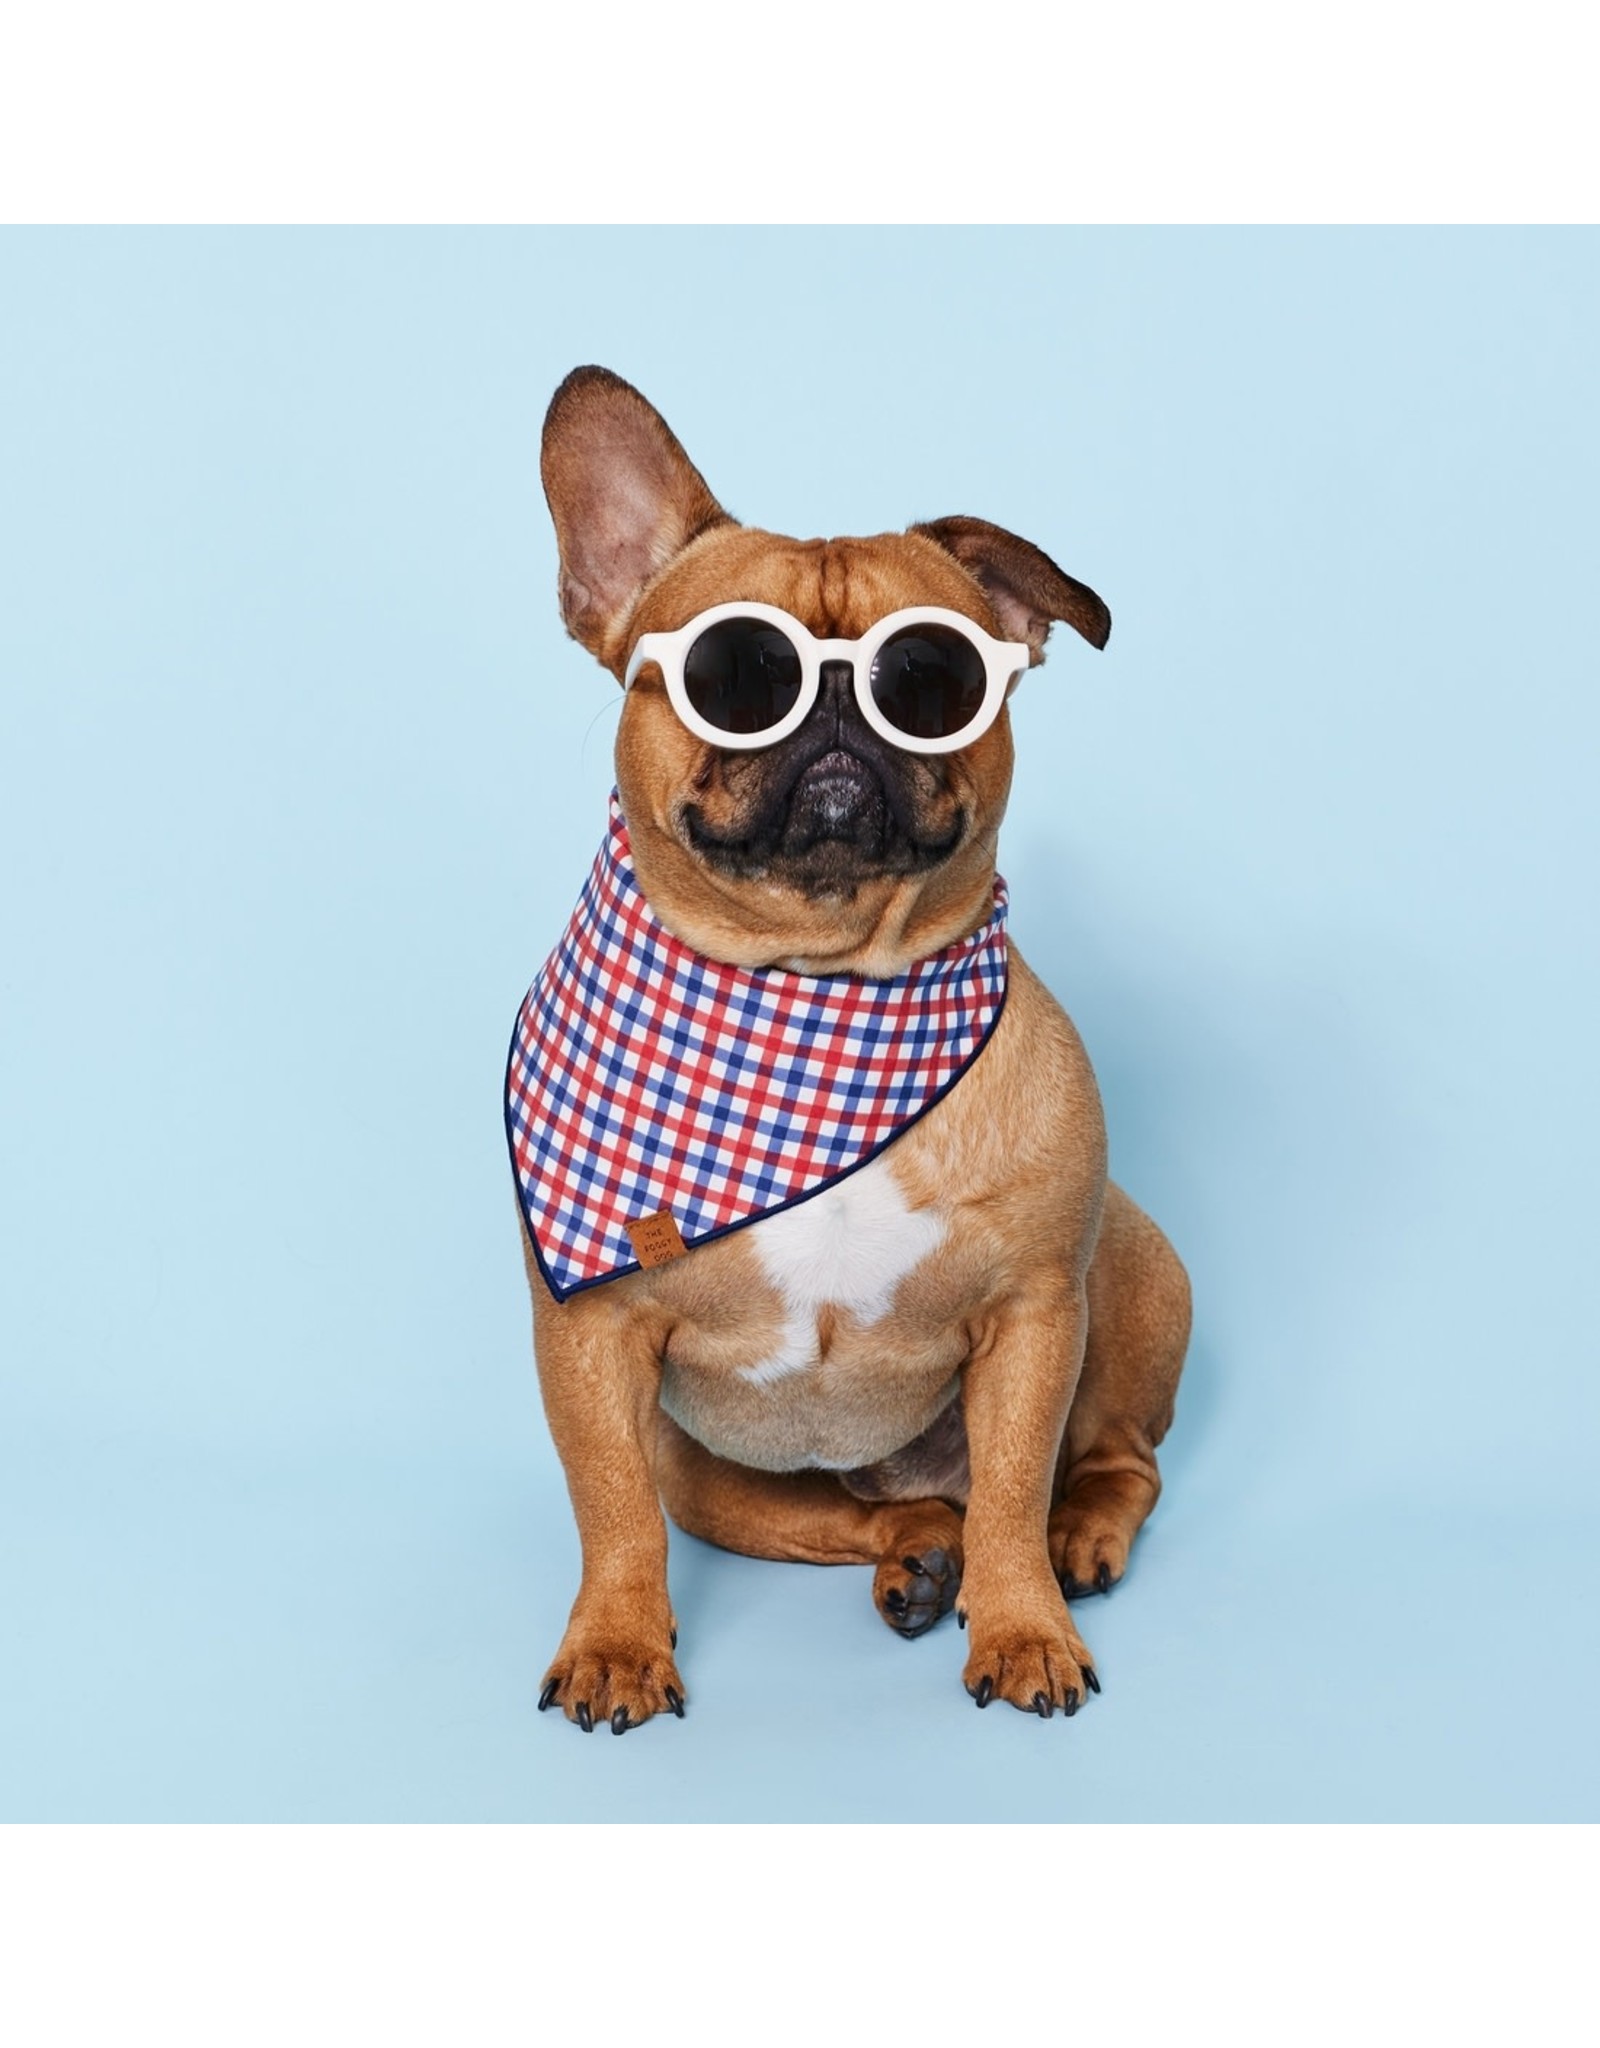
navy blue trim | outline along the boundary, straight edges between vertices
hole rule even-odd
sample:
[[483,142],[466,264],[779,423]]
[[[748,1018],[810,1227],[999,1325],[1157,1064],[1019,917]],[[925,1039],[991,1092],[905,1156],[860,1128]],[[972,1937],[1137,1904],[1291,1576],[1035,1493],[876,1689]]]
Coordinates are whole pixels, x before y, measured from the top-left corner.
[[[969,1070],[990,1041],[1004,1012],[1009,989],[1009,939],[1006,948],[1006,977],[994,1015],[983,1036],[956,1072],[919,1110],[855,1162],[781,1203],[697,1236],[686,1248],[690,1251],[794,1207],[828,1190],[876,1158],[948,1095]],[[511,1068],[516,1055],[523,1005],[519,1005],[507,1057],[504,1114],[508,1156],[527,1237],[540,1273],[557,1303],[644,1269],[637,1261],[563,1289],[553,1278],[540,1249],[517,1164],[510,1109]]]
[[522,1014],[527,998],[517,1008],[508,1050],[503,1088],[503,1117],[508,1157],[526,1237],[545,1284],[558,1303],[566,1298],[550,1274],[537,1240],[518,1168],[512,1127],[511,1098],[512,1067],[517,1053]]

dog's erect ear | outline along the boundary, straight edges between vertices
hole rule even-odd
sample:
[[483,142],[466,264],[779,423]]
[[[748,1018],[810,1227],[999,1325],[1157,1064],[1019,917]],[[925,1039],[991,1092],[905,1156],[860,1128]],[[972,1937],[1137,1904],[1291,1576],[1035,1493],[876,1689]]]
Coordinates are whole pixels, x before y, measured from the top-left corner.
[[1112,628],[1110,611],[1095,592],[1060,569],[1041,549],[1004,529],[973,517],[956,515],[915,526],[910,530],[934,540],[952,554],[981,586],[1008,637],[1029,644],[1033,663],[1039,663],[1051,624],[1058,620],[1068,623],[1097,649],[1105,646]]
[[560,559],[559,603],[569,633],[604,661],[615,651],[607,644],[626,621],[643,586],[697,534],[728,519],[664,420],[636,389],[604,367],[586,366],[571,371],[553,396],[542,431],[541,474],[557,537]]

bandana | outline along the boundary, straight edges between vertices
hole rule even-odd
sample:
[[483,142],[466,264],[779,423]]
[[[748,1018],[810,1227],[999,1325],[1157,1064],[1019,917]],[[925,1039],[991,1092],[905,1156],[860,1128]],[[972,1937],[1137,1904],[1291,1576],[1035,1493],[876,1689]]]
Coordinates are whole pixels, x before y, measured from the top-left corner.
[[529,1235],[541,1271],[556,1300],[683,1252],[813,1195],[871,1159],[943,1097],[982,1051],[1000,1016],[1007,980],[1006,887],[997,875],[992,916],[978,931],[889,979],[808,975],[727,965],[699,955],[663,928],[638,889],[625,822],[613,792],[609,830],[564,937],[540,971],[519,1011],[509,1053],[505,1103],[506,1136]]

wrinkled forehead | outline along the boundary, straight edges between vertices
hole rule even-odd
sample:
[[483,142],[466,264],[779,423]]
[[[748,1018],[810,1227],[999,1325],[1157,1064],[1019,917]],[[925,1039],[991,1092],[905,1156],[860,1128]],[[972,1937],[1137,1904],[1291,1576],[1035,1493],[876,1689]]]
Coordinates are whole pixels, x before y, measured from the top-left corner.
[[689,546],[646,597],[629,625],[630,641],[642,633],[674,630],[713,605],[742,601],[774,605],[799,620],[819,637],[856,638],[893,611],[922,603],[960,612],[992,633],[996,625],[981,589],[944,549],[920,534],[800,541],[747,528],[714,529]]

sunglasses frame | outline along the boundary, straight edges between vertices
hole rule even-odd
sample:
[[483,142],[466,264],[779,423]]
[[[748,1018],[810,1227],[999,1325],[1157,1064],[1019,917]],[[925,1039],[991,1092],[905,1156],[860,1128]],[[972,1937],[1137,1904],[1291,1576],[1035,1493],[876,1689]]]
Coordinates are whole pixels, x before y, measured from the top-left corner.
[[[850,664],[857,706],[869,727],[888,743],[909,752],[930,755],[954,752],[973,743],[992,726],[1016,677],[1031,664],[1028,644],[998,641],[963,613],[934,606],[912,606],[892,612],[855,640],[817,639],[803,623],[778,607],[755,601],[714,605],[671,632],[644,633],[635,644],[625,672],[624,688],[631,688],[643,666],[653,662],[660,668],[672,707],[682,723],[701,740],[720,748],[745,752],[774,745],[797,730],[818,700],[823,663],[840,660]],[[718,623],[731,618],[751,618],[783,630],[801,659],[802,678],[798,701],[778,724],[758,733],[726,733],[705,720],[690,703],[683,672],[687,652],[702,633]],[[873,659],[894,634],[915,623],[944,625],[964,635],[985,661],[985,697],[974,719],[955,735],[927,740],[901,732],[882,714],[872,696],[871,674]]]

